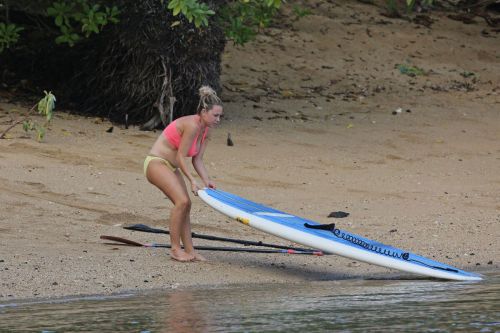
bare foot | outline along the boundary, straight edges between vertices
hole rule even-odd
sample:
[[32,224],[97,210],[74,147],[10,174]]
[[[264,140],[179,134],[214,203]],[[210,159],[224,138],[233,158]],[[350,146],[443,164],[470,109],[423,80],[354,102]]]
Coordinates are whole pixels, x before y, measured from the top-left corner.
[[196,252],[192,254],[194,257],[194,261],[207,261],[207,259],[203,256]]
[[182,262],[187,262],[195,260],[195,256],[191,255],[180,249],[172,249],[170,253],[171,257],[171,259]]

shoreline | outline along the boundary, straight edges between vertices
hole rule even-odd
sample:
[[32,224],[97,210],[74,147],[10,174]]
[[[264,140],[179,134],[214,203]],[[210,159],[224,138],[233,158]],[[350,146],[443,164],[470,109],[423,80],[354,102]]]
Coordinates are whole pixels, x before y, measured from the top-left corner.
[[356,283],[385,282],[389,283],[400,282],[424,282],[435,283],[439,282],[452,284],[461,283],[482,283],[487,282],[490,276],[496,276],[500,274],[500,270],[485,270],[475,271],[464,268],[464,270],[480,274],[485,278],[480,281],[454,281],[438,279],[422,276],[417,276],[411,275],[405,276],[397,273],[406,273],[391,271],[393,272],[384,278],[381,273],[370,276],[356,276],[335,280],[320,280],[296,282],[259,282],[205,285],[199,284],[187,285],[182,287],[173,285],[169,287],[141,289],[137,290],[124,290],[116,292],[101,294],[71,294],[60,296],[52,296],[29,298],[31,297],[4,299],[0,299],[0,309],[5,308],[15,308],[19,307],[43,304],[64,303],[70,303],[82,301],[100,301],[115,300],[138,297],[179,292],[203,290],[239,289],[254,286],[281,286],[285,285],[294,286],[303,285],[304,282],[318,284],[329,284]]

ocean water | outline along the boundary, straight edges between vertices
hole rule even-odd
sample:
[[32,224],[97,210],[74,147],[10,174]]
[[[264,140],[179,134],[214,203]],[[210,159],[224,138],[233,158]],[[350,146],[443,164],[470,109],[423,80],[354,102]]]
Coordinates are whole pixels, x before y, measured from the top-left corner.
[[0,302],[0,332],[202,332],[500,332],[500,273],[486,275],[486,280],[479,282],[455,282],[431,280],[353,280],[314,282],[295,284],[266,284],[183,290],[172,290],[136,295],[121,295],[110,297],[93,297],[35,302]]

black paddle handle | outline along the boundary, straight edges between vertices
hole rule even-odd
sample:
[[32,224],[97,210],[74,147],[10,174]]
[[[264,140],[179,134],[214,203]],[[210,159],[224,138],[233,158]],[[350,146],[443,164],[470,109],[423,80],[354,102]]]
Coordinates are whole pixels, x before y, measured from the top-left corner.
[[[191,237],[201,239],[228,242],[248,246],[257,246],[273,248],[289,250],[300,251],[319,251],[317,250],[304,248],[290,247],[281,245],[265,243],[260,241],[252,241],[221,237],[217,236],[205,235],[201,234],[197,234],[193,232]],[[169,234],[169,232],[165,230],[150,227],[146,225],[142,224],[137,224],[129,226],[122,227],[129,230],[154,233]]]

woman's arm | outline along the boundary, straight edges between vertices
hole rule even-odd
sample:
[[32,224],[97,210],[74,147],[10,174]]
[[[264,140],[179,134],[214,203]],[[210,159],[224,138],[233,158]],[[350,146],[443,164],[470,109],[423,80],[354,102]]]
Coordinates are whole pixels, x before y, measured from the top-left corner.
[[206,140],[203,141],[201,145],[199,153],[195,156],[193,157],[192,162],[194,168],[202,180],[205,186],[208,187],[215,188],[215,184],[211,181],[208,175],[208,173],[204,165],[203,160],[204,153],[207,145],[210,138],[207,133],[207,135]]
[[187,165],[186,160],[189,150],[193,143],[195,139],[198,132],[198,126],[195,124],[189,122],[185,122],[182,131],[181,140],[176,156],[176,160],[177,164],[182,172],[185,176],[191,182],[191,186],[193,190],[193,185],[197,186],[194,178],[191,174]]

